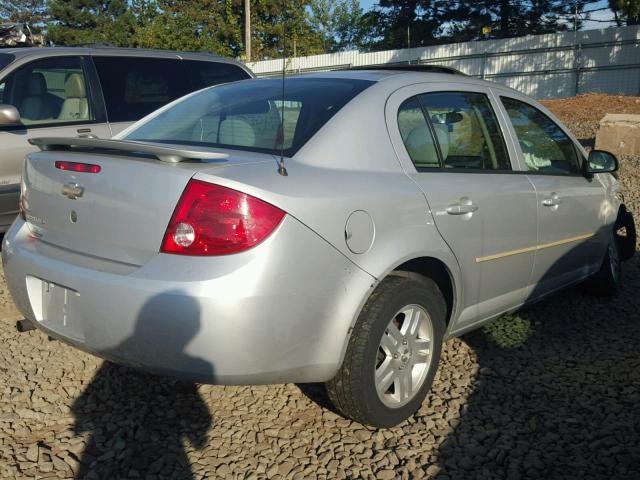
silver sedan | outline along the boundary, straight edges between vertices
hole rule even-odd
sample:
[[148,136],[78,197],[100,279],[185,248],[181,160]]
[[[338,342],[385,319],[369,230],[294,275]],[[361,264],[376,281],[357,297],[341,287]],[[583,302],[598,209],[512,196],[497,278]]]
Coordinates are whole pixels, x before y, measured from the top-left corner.
[[617,161],[609,152],[586,152],[564,126],[540,104],[510,89],[437,68],[424,71],[395,69],[322,73],[278,79],[249,80],[206,89],[183,98],[141,120],[113,140],[44,138],[32,141],[43,151],[29,155],[24,166],[20,215],[4,238],[2,253],[7,280],[16,303],[27,319],[47,334],[115,362],[201,382],[236,384],[324,382],[338,410],[359,422],[384,427],[402,422],[419,408],[436,374],[442,342],[567,286],[585,281],[589,292],[614,295],[620,284],[621,261],[633,254],[633,220],[618,199]]

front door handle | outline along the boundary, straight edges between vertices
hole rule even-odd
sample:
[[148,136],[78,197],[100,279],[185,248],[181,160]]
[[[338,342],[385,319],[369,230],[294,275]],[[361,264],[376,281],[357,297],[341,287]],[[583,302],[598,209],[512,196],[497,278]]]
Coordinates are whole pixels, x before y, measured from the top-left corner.
[[469,198],[463,196],[458,203],[452,204],[448,206],[446,210],[447,214],[452,215],[461,215],[470,214],[478,210],[478,206],[474,204]]
[[558,194],[554,192],[552,193],[551,193],[550,197],[544,198],[542,201],[542,205],[548,207],[557,207],[562,203],[560,198]]

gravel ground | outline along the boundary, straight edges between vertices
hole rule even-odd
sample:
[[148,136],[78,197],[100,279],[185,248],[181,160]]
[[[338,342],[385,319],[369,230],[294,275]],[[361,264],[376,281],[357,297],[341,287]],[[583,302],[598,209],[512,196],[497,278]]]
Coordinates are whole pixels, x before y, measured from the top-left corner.
[[[329,407],[322,388],[311,384],[251,387],[191,386],[109,364],[34,332],[18,334],[13,327],[17,314],[0,277],[0,478],[379,478],[503,479],[508,478],[640,478],[640,341],[639,320],[640,258],[625,264],[625,289],[615,300],[592,299],[577,287],[445,345],[441,366],[432,391],[417,415],[395,429],[374,431],[337,416]],[[640,157],[623,157],[621,177],[627,201],[640,219]]]

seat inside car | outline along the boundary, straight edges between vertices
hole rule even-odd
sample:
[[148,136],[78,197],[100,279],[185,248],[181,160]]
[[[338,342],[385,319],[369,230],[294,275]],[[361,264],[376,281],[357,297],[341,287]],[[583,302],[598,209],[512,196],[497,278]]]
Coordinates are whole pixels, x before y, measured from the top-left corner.
[[[438,158],[435,147],[431,139],[431,135],[427,130],[425,126],[421,125],[412,129],[405,142],[411,156],[416,162],[417,166],[432,167],[439,167]],[[437,136],[443,159],[447,158],[449,150],[449,134],[447,125],[443,124],[434,124],[433,126]]]
[[33,72],[28,76],[26,94],[19,107],[19,111],[22,118],[26,120],[42,120],[52,118],[54,115],[55,107],[49,98],[46,80],[43,74],[38,72]]
[[71,121],[89,119],[89,107],[84,79],[80,73],[70,73],[67,77],[65,83],[65,90],[66,98],[62,106],[58,119]]
[[254,146],[256,142],[256,135],[252,126],[245,120],[235,118],[221,121],[219,129],[219,143],[221,144],[241,146]]

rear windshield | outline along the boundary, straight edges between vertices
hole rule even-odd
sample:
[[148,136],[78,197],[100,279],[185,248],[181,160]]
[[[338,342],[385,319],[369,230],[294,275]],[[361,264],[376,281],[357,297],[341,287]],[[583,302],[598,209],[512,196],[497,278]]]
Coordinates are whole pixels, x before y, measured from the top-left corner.
[[283,152],[285,156],[291,157],[342,107],[373,82],[362,80],[322,78],[287,78],[284,84],[284,96],[282,79],[247,80],[207,89],[181,101],[167,110],[137,127],[126,136],[127,140],[147,141],[227,148],[275,154]]
[[15,58],[14,56],[10,54],[0,53],[0,70],[1,70],[12,62]]

